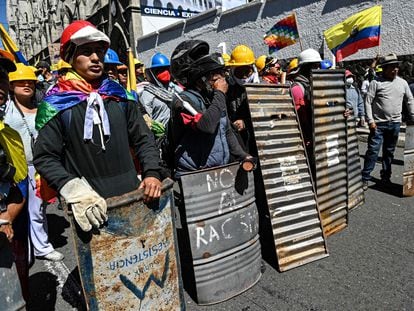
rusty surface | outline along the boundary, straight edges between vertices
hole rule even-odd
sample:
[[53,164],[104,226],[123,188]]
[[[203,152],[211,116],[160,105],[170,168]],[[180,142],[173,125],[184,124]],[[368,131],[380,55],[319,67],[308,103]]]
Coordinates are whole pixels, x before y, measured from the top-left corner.
[[323,228],[326,235],[331,235],[345,228],[348,222],[348,203],[347,138],[347,129],[344,115],[345,107],[345,93],[344,70],[313,70],[311,78],[312,96],[312,105],[314,128],[313,139],[315,170],[315,181],[318,204],[322,219]]
[[74,227],[75,246],[84,292],[90,310],[185,310],[182,290],[180,272],[174,227],[171,214],[171,209],[173,205],[172,180],[164,180],[163,185],[163,192],[159,204],[149,207],[143,203],[139,192],[135,191],[121,196],[108,199],[108,225],[93,233],[85,233]]
[[192,284],[196,288],[194,293],[188,290],[199,304],[204,305],[217,303],[231,298],[243,292],[255,284],[259,279],[261,275],[260,269],[261,253],[258,232],[258,215],[255,203],[253,173],[245,173],[237,163],[216,168],[199,171],[181,176],[181,189],[184,201],[184,205],[181,214],[186,237],[179,241],[185,241],[180,247],[182,260],[187,262],[182,266],[188,268],[191,264],[192,271],[184,276],[188,277],[191,272]]
[[403,187],[403,195],[408,197],[410,196],[414,196],[414,125],[407,125],[406,130],[405,140],[404,159]]
[[246,87],[263,180],[269,212],[277,258],[280,271],[285,271],[328,256],[326,245],[319,214],[310,171],[306,157],[300,129],[288,87],[260,84],[262,85],[250,85]]
[[348,149],[348,162],[347,166],[348,170],[348,208],[351,212],[351,210],[364,204],[365,199],[364,192],[362,186],[361,164],[360,159],[358,140],[355,118],[353,116],[347,120],[348,132],[348,141],[347,145]]

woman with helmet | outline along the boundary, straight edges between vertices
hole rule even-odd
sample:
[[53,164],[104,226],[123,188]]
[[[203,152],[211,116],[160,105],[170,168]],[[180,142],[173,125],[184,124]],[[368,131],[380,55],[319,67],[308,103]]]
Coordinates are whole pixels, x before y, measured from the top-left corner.
[[143,90],[140,92],[139,101],[143,106],[151,119],[161,123],[166,126],[170,116],[170,111],[173,95],[182,91],[181,87],[171,81],[170,66],[170,61],[164,54],[157,52],[151,57],[151,65],[145,69],[145,74],[149,83],[143,85]]
[[207,42],[199,40],[188,40],[179,44],[172,53],[171,62],[172,74],[177,81],[186,87],[185,91],[175,95],[172,108],[171,137],[175,152],[175,177],[180,177],[182,173],[229,164],[232,160],[246,160],[252,162],[252,158],[242,149],[230,127],[230,122],[227,115],[226,102],[226,94],[228,90],[224,68],[224,61],[220,53],[209,54],[209,46]]
[[229,89],[227,95],[227,108],[229,116],[234,128],[239,133],[238,138],[244,149],[247,151],[251,149],[249,145],[251,141],[250,137],[253,137],[246,91],[244,85],[246,83],[258,83],[259,81],[257,70],[255,66],[255,57],[253,52],[247,45],[238,45],[232,50],[231,57],[227,65],[230,69],[229,84]]
[[35,84],[37,79],[31,68],[21,63],[16,64],[17,70],[9,74],[10,86],[10,99],[7,104],[5,122],[18,131],[24,144],[24,148],[28,167],[28,205],[30,225],[30,235],[33,246],[35,256],[44,259],[54,261],[59,261],[63,259],[63,255],[54,249],[48,238],[46,212],[46,204],[43,204],[43,200],[36,195],[36,189],[35,170],[33,162],[33,152],[34,142],[37,136],[37,131],[35,128],[35,119],[37,111],[37,103],[35,100]]

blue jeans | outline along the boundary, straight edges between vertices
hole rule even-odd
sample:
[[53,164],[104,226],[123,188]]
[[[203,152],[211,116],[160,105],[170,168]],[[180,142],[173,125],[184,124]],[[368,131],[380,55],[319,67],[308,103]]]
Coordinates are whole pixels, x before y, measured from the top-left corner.
[[365,155],[364,167],[362,171],[362,180],[367,181],[371,179],[370,174],[374,168],[377,160],[379,151],[382,143],[382,162],[381,179],[390,179],[391,175],[391,165],[394,157],[394,153],[400,130],[400,123],[388,122],[384,122],[380,123],[377,123],[377,127],[374,132],[372,130],[368,137],[368,148]]

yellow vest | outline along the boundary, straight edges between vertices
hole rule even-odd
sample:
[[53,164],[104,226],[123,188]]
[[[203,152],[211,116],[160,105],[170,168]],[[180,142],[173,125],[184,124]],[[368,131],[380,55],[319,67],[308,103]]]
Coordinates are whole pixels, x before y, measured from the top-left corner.
[[0,143],[6,154],[8,162],[16,168],[16,172],[14,176],[14,181],[17,183],[25,179],[28,173],[28,169],[26,160],[25,156],[23,143],[18,132],[11,128],[2,121],[0,121]]

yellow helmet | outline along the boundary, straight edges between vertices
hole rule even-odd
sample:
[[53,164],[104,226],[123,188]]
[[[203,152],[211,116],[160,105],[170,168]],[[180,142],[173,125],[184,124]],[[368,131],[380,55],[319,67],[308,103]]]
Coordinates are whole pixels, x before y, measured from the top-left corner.
[[266,55],[262,55],[257,58],[255,63],[256,67],[259,72],[263,70],[265,68],[266,64],[266,60],[267,56]]
[[14,81],[25,80],[30,80],[37,81],[37,78],[35,74],[30,66],[27,66],[22,63],[16,63],[16,71],[12,72],[9,73],[9,78],[10,82]]
[[224,59],[225,66],[228,66],[228,62],[229,62],[231,58],[229,54],[225,53],[222,54],[223,61]]
[[69,69],[73,67],[68,63],[63,60],[64,59],[59,59],[59,60],[56,65],[56,70],[58,71],[64,69]]
[[298,67],[298,58],[295,58],[291,60],[288,66],[288,68],[287,72],[289,73]]
[[244,45],[237,45],[233,50],[231,54],[231,57],[228,63],[228,66],[240,66],[251,65],[255,63],[255,58],[254,53],[248,46]]
[[134,58],[134,65],[144,65],[144,63],[136,58]]

